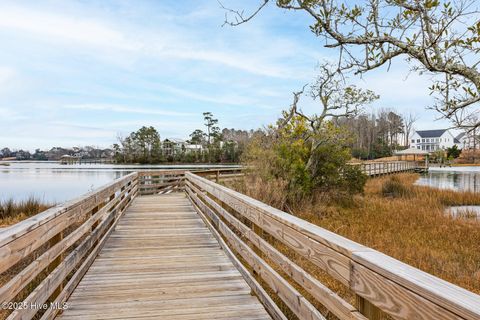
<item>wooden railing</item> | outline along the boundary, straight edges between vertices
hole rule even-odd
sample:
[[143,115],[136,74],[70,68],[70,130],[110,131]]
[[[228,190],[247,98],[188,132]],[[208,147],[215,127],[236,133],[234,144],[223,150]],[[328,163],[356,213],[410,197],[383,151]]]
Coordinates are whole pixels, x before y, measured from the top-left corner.
[[[11,319],[30,319],[34,317],[44,319],[52,319],[61,309],[62,305],[75,288],[95,258],[127,206],[136,195],[138,188],[138,173],[132,173],[88,194],[50,209],[3,230],[0,234],[0,274],[8,279],[0,289],[0,299],[4,315]],[[8,315],[9,310],[15,310]]]
[[[200,176],[218,183],[224,181],[235,179],[243,177],[245,168],[240,167],[238,168],[214,168],[203,170],[159,170],[139,171],[139,195],[148,195],[169,192],[182,189],[184,188],[185,172],[192,172]],[[368,176],[373,176],[401,172],[414,170],[418,167],[417,163],[405,161],[398,161],[394,162],[376,162],[356,164],[351,164],[358,166]]]
[[[139,191],[140,195],[147,195],[170,192],[176,190],[183,189],[186,170],[152,170],[150,171],[142,171],[138,172],[139,178]],[[233,179],[243,176],[242,168],[214,168],[216,169],[198,170],[191,170],[198,175],[217,182]]]
[[[215,229],[211,232],[221,234],[219,241],[227,252],[231,250],[235,251],[280,300],[300,319],[325,319],[309,300],[292,284],[293,282],[340,319],[381,319],[387,314],[399,319],[480,319],[480,296],[410,266],[372,249],[359,244],[225,187],[191,173],[186,173],[186,190],[200,215],[205,216],[208,225]],[[297,255],[306,259],[348,288],[356,297],[356,307],[332,291],[313,276],[278,250],[274,242],[284,244]],[[249,278],[253,290],[271,313],[275,319],[286,319],[266,292],[243,266],[243,273]],[[276,240],[272,242],[265,240],[271,237]],[[285,273],[287,277],[282,276],[280,272]]]
[[[300,319],[325,319],[316,307],[320,304],[339,319],[381,319],[387,314],[399,319],[480,319],[480,296],[405,264],[370,248],[364,246],[218,184],[213,181],[238,177],[239,169],[217,169],[194,173],[182,171],[155,171],[132,173],[82,197],[50,209],[0,232],[0,274],[7,278],[0,290],[0,302],[15,303],[10,314],[5,310],[0,315],[13,319],[53,319],[92,263],[129,203],[143,190],[144,194],[158,193],[166,190],[185,189],[197,210],[260,300],[275,319],[287,319],[282,311],[285,306]],[[299,257],[304,259],[342,284],[356,297],[355,301],[341,297],[303,268],[303,264],[294,262],[278,244],[282,245]],[[282,299],[284,306],[279,307],[275,301]]]
[[185,170],[157,170],[155,171],[142,171],[138,172],[139,186],[139,195],[148,195],[162,193],[182,189],[184,184]]
[[361,171],[368,176],[374,176],[401,172],[412,171],[420,167],[417,162],[407,161],[393,161],[391,162],[371,162],[355,164],[352,164],[360,167]]

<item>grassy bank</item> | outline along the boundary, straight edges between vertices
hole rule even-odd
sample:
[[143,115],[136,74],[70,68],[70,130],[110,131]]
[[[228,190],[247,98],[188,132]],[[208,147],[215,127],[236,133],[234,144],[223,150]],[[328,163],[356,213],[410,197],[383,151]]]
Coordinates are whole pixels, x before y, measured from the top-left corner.
[[[32,196],[25,200],[15,201],[12,199],[0,201],[0,228],[6,227],[12,225],[30,217],[49,208],[53,205],[44,202]],[[32,256],[25,261],[22,261],[1,274],[0,275],[0,287],[6,283],[15,275],[28,265],[33,260]],[[18,294],[15,301],[23,301],[33,289],[35,286],[27,286],[27,288]],[[10,314],[11,310],[0,310],[0,319],[5,319]],[[36,283],[38,284],[46,276],[47,272],[42,272]]]
[[[455,219],[444,214],[445,207],[451,205],[480,204],[480,194],[442,190],[412,185],[419,176],[415,174],[402,174],[371,179],[367,182],[364,195],[355,197],[352,201],[332,201],[330,197],[324,195],[313,201],[301,201],[291,207],[282,201],[281,189],[273,183],[266,184],[251,180],[247,183],[234,185],[238,190],[258,199],[269,203],[313,223],[360,243],[378,250],[409,264],[474,292],[480,293],[480,252],[478,245],[480,241],[480,223],[473,220],[463,219]],[[317,276],[331,287],[342,291],[339,286],[318,272]]]
[[53,205],[45,203],[38,199],[34,197],[30,197],[25,200],[19,201],[15,201],[11,199],[3,201],[0,201],[0,227],[5,227],[19,222],[27,218],[47,209]]

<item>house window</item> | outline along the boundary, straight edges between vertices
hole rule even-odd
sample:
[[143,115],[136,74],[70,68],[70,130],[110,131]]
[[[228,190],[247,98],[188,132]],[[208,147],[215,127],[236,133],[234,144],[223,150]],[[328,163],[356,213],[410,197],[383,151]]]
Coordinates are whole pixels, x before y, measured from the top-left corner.
[[425,139],[422,139],[422,142],[425,142]]
[[417,143],[420,143],[420,139],[417,139]]
[[412,139],[411,142],[414,143],[415,143],[415,139]]

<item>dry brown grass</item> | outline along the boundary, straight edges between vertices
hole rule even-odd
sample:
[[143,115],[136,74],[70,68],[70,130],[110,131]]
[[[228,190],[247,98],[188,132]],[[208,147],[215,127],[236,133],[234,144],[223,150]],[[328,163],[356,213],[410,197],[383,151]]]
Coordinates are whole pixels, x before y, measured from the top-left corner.
[[[392,176],[371,179],[367,182],[364,195],[355,197],[352,201],[339,204],[328,195],[318,195],[316,199],[290,205],[290,207],[282,201],[282,188],[271,188],[274,184],[265,185],[257,179],[251,179],[248,184],[236,183],[235,188],[253,197],[290,212],[308,221],[335,232],[352,240],[373,248],[411,265],[476,293],[480,293],[480,252],[478,245],[480,241],[480,222],[470,219],[455,219],[444,214],[445,207],[451,205],[471,205],[480,204],[480,194],[442,190],[413,185],[417,178],[418,174],[398,174],[394,179],[406,191],[392,194],[385,193],[384,186],[391,182]],[[332,288],[342,290],[333,282],[325,278]],[[319,271],[320,280],[324,278]],[[308,268],[311,272],[315,268]]]
[[53,205],[45,203],[34,197],[30,197],[25,200],[19,201],[15,201],[11,199],[3,201],[0,201],[0,227],[5,227],[17,223],[42,211],[46,210]]
[[[30,197],[22,201],[15,201],[11,199],[4,201],[0,201],[0,228],[9,226],[15,224],[49,208],[53,205],[47,204],[33,197]],[[0,286],[8,282],[12,277],[25,268],[32,260],[32,257],[23,261],[22,261],[6,271],[0,274]],[[20,299],[15,301],[22,301],[34,288],[36,283],[37,285],[39,281],[40,280],[34,281],[32,285],[27,286],[26,290],[22,291],[16,298]],[[0,319],[6,318],[10,312],[9,310],[0,310]],[[35,252],[39,252],[46,249],[42,247]],[[41,273],[41,276],[45,277],[47,273]]]

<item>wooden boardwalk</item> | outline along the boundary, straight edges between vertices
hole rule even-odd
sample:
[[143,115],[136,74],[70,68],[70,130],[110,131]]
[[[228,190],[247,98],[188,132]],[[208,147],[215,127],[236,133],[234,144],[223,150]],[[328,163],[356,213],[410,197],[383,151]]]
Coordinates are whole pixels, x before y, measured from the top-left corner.
[[121,218],[96,259],[68,300],[69,307],[57,318],[64,319],[161,319],[271,319],[256,297],[251,295],[251,289],[229,259],[183,192],[164,195],[137,197]]
[[[0,231],[0,275],[7,277],[0,288],[0,319],[16,320],[25,319],[178,319],[263,319],[288,320],[293,315],[302,320],[324,320],[332,315],[341,320],[413,319],[438,320],[480,320],[480,296],[297,217],[267,205],[218,183],[222,178],[231,179],[239,176],[238,168],[195,173],[175,170],[133,172],[79,198],[66,202]],[[406,162],[388,165],[371,164],[363,169],[374,175],[391,173],[395,171],[416,169]],[[326,273],[355,298],[355,303],[340,296],[316,277],[317,271]],[[291,260],[279,246],[294,254],[298,259]]]

